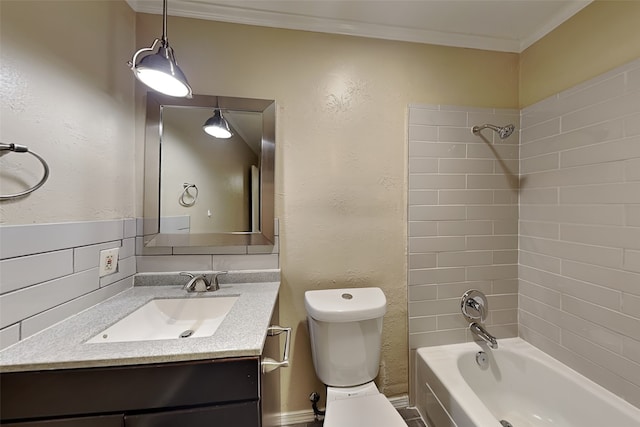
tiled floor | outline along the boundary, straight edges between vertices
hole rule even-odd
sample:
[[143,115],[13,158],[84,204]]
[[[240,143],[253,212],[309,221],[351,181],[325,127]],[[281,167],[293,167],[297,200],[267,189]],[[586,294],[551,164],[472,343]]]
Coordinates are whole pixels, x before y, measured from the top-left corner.
[[[400,414],[406,422],[408,427],[427,427],[421,418],[417,410],[413,408],[406,408],[398,410]],[[313,422],[303,423],[286,426],[287,427],[322,427],[323,424],[322,421],[315,421]]]

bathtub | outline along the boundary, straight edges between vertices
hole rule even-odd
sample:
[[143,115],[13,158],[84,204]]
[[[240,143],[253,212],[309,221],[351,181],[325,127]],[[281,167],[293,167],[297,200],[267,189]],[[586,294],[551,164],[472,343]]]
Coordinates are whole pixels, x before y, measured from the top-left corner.
[[[416,405],[430,427],[499,427],[503,426],[530,427],[640,427],[640,410],[591,381],[519,338],[499,339],[499,349],[492,350],[475,342],[418,349],[416,357]],[[487,364],[483,369],[476,360],[476,354],[481,350],[485,352]]]

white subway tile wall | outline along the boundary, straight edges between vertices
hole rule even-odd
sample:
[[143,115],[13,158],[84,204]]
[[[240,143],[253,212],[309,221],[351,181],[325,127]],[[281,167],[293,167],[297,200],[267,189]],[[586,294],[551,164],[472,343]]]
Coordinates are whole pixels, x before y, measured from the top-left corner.
[[409,176],[408,237],[409,259],[408,263],[409,337],[410,349],[472,340],[468,325],[460,311],[460,296],[469,289],[479,289],[488,296],[490,313],[486,328],[497,337],[512,337],[518,334],[517,304],[518,206],[518,132],[503,141],[491,130],[482,131],[485,140],[471,132],[472,126],[487,123],[503,126],[511,123],[519,127],[519,111],[432,105],[410,105],[409,110]]
[[[10,226],[0,226],[0,350],[110,297],[132,286],[136,267],[134,250],[135,230],[135,219]],[[98,274],[99,254],[101,249],[120,247],[118,273],[100,278]]]
[[205,271],[249,270],[258,269],[279,269],[279,221],[276,217],[274,223],[275,245],[233,246],[203,247],[144,247],[142,235],[142,219],[138,219],[137,224],[138,236],[135,243],[137,258],[137,272]]
[[[133,275],[139,272],[234,270],[272,269],[279,268],[279,240],[277,234],[275,245],[256,246],[176,248],[142,248],[142,237],[135,235],[141,220],[124,219],[118,220],[8,226],[0,226],[0,350],[107,299],[133,285]],[[98,274],[99,251],[119,246],[118,272],[100,278]],[[275,233],[279,233],[279,225],[276,218]]]
[[635,405],[640,406],[640,90],[637,81],[640,70],[640,59],[524,109],[521,115],[520,177],[519,310],[520,336]]

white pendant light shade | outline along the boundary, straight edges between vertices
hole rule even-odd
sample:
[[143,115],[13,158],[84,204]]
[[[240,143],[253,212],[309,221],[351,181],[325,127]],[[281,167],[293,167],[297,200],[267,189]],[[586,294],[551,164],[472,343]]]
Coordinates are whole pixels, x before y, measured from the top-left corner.
[[[169,47],[161,46],[156,53],[145,56],[136,64],[132,68],[135,75],[139,80],[152,89],[169,96],[192,98],[192,91],[183,72],[177,65],[173,56],[173,50]],[[154,49],[152,44],[152,48],[146,48],[141,51]],[[156,40],[153,45],[163,42]]]
[[[173,50],[170,46],[166,35],[167,19],[167,0],[163,0],[163,33],[160,39],[156,38],[150,47],[140,49],[134,53],[133,57],[128,63],[136,78],[152,89],[169,96],[179,97],[192,98],[192,90],[184,74],[177,64]],[[148,54],[137,61],[138,56],[146,52],[152,52],[158,47],[157,52]]]
[[213,116],[206,120],[203,126],[203,130],[208,134],[216,138],[223,139],[227,139],[233,136],[233,133],[230,128],[228,122],[224,118],[221,113],[220,109],[216,109]]

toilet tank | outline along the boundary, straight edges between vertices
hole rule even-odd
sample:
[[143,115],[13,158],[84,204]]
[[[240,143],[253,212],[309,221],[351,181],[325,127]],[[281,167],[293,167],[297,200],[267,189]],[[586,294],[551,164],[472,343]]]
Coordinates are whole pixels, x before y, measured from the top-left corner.
[[352,289],[334,289],[310,291],[305,292],[305,306],[307,313],[314,367],[318,378],[327,386],[345,387],[363,384],[373,380],[377,376],[379,367],[383,318],[386,311],[386,297],[380,288],[354,288]]

